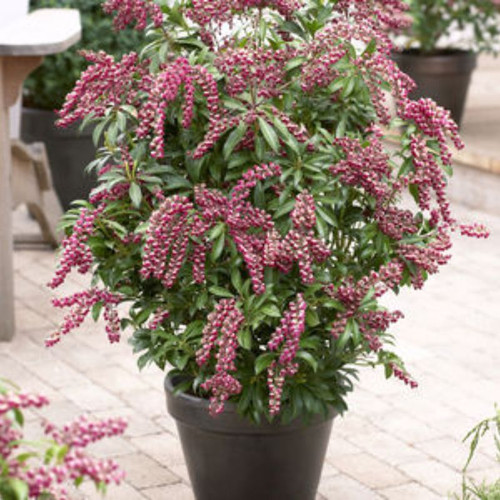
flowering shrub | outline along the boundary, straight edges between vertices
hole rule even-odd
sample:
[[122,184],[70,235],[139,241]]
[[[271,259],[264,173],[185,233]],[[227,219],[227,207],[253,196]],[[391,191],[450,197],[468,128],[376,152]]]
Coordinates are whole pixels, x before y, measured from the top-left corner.
[[500,32],[499,24],[500,18],[498,11],[498,0],[405,0],[409,5],[409,13],[412,23],[406,31],[408,47],[414,47],[426,53],[435,52],[451,46],[479,52],[497,52]]
[[[407,286],[418,288],[449,259],[450,232],[456,230],[479,237],[486,236],[485,228],[460,226],[451,216],[445,190],[451,159],[448,141],[463,147],[449,113],[428,99],[409,100],[412,83],[390,59],[391,45],[386,31],[403,26],[404,4],[397,0],[259,0],[175,1],[171,7],[150,0],[105,1],[104,10],[114,13],[117,28],[151,19],[145,48],[116,60],[102,52],[86,54],[92,65],[84,72],[59,113],[62,127],[82,118],[96,123],[95,139],[104,133],[104,146],[91,166],[98,171],[99,184],[88,201],[78,202],[63,219],[67,232],[58,269],[50,286],[57,288],[72,270],[93,275],[92,288],[53,303],[69,310],[60,329],[52,333],[46,343],[52,346],[90,314],[96,319],[103,312],[109,340],[118,342],[121,328],[132,328],[131,342],[142,366],[150,362],[183,376],[179,389],[211,399],[211,413],[221,412],[227,400],[236,404],[240,413],[253,419],[292,418],[346,408],[345,400],[360,364],[383,365],[387,376],[393,375],[412,387],[417,384],[391,349],[390,326],[403,315],[398,311],[390,312],[380,305],[381,296]],[[392,125],[403,128],[396,150],[387,150],[383,137]],[[387,107],[386,91],[397,101],[397,119],[393,124]],[[121,306],[119,319],[117,305],[128,303],[128,314]],[[401,202],[407,192],[414,202]]]
[[93,481],[98,491],[105,492],[107,485],[113,482],[119,484],[124,475],[113,460],[94,460],[83,451],[86,446],[103,438],[123,434],[127,423],[121,418],[92,421],[83,416],[78,418],[71,423],[59,428],[47,421],[42,422],[46,439],[39,442],[30,442],[23,440],[23,428],[24,422],[23,409],[32,408],[40,408],[50,403],[44,396],[27,394],[19,391],[13,386],[7,386],[0,382],[0,497],[4,500],[52,499],[57,500],[70,499],[62,484],[71,480],[77,486],[87,479]]

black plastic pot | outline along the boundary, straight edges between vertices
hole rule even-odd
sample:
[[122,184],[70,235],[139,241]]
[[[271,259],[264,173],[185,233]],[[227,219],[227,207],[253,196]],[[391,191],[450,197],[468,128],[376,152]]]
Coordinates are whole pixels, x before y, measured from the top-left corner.
[[21,124],[21,138],[24,142],[29,143],[41,141],[45,143],[49,160],[53,180],[56,192],[64,209],[67,210],[72,200],[86,198],[95,184],[95,180],[84,172],[85,167],[94,159],[96,150],[92,140],[92,132],[87,129],[80,133],[77,124],[64,129],[57,128],[54,123],[58,116],[52,111],[30,108],[23,108]]
[[308,425],[298,421],[285,425],[264,423],[256,425],[238,416],[234,405],[226,404],[224,412],[216,417],[211,417],[208,412],[208,401],[185,394],[173,395],[174,382],[167,376],[165,383],[168,410],[176,420],[189,474],[196,499],[203,500],[314,500],[329,439],[334,412],[327,420],[319,417]]
[[440,105],[449,110],[455,122],[460,126],[462,118],[468,89],[472,72],[476,66],[477,58],[475,53],[457,50],[444,51],[437,54],[428,55],[414,50],[393,53],[393,58],[403,72],[409,75],[417,83],[417,89],[412,92],[410,98],[417,99],[423,97],[430,97]]

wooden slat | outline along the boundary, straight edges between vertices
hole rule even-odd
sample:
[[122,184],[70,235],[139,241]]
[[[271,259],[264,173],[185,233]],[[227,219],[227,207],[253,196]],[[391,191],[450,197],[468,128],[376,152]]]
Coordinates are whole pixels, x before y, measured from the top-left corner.
[[0,29],[0,56],[42,56],[64,51],[79,40],[81,36],[80,12],[75,9],[40,9],[16,20]]

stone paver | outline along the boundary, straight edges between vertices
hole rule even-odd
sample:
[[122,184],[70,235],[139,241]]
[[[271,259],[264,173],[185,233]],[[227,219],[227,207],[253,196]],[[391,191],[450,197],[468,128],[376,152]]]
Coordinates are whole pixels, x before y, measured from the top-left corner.
[[[319,500],[360,500],[369,499],[406,500],[433,500],[443,498],[460,488],[460,470],[467,454],[467,445],[461,442],[467,431],[477,422],[493,413],[495,401],[499,402],[500,372],[500,307],[500,214],[476,212],[457,206],[454,211],[459,219],[483,221],[493,233],[487,242],[456,237],[452,260],[437,277],[432,277],[422,292],[408,293],[404,290],[398,298],[388,298],[387,306],[403,310],[406,318],[393,327],[398,349],[421,386],[413,392],[394,380],[386,381],[381,370],[361,369],[357,390],[349,397],[350,411],[335,421],[318,495]],[[130,473],[124,485],[109,487],[109,500],[194,500],[174,421],[166,412],[162,374],[151,367],[139,372],[126,339],[118,345],[109,345],[101,327],[90,322],[48,352],[42,343],[62,315],[50,307],[50,293],[43,286],[54,270],[55,252],[42,247],[34,248],[23,247],[15,251],[17,335],[12,342],[0,344],[0,377],[10,378],[27,390],[45,393],[54,402],[50,407],[26,413],[31,437],[38,421],[44,416],[60,424],[83,412],[99,417],[122,415],[130,419],[130,426],[124,436],[95,446],[94,451],[100,456],[116,457]],[[478,458],[471,466],[471,473],[477,481],[499,477],[493,444],[486,443],[480,447]],[[15,225],[34,229],[25,212],[17,211]],[[85,486],[74,498],[93,500],[98,497],[91,487]],[[77,291],[87,278],[71,276],[68,291]],[[485,192],[484,196],[498,196],[498,192]]]
[[153,500],[164,500],[168,499],[177,500],[196,500],[190,488],[183,484],[174,484],[174,485],[148,489],[143,492],[148,499]]

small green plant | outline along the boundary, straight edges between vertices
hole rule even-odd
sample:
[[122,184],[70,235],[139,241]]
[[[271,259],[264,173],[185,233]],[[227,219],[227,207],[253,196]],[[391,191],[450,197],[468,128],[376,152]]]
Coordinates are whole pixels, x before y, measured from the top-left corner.
[[500,500],[500,477],[493,483],[487,483],[484,481],[479,484],[466,475],[468,468],[474,457],[479,442],[488,431],[493,432],[493,437],[497,450],[497,459],[500,463],[500,408],[496,407],[496,415],[480,422],[472,429],[468,433],[464,438],[464,442],[470,439],[470,446],[468,458],[462,471],[463,475],[462,484],[461,496],[454,494],[453,499],[470,500],[476,499],[481,500]]
[[409,7],[408,13],[412,19],[412,23],[406,30],[408,48],[416,48],[426,53],[433,53],[443,49],[447,49],[450,44],[450,35],[453,35],[453,47],[463,48],[477,52],[494,52],[498,49],[499,23],[498,4],[491,0],[405,0]]
[[70,92],[81,73],[87,66],[87,60],[78,53],[83,48],[95,51],[103,50],[118,57],[137,48],[139,40],[139,32],[131,28],[116,32],[112,31],[112,20],[102,11],[101,0],[31,0],[30,5],[31,10],[46,8],[71,8],[80,10],[82,29],[82,37],[80,42],[64,52],[50,56],[45,58],[43,63],[27,80],[24,87],[24,103],[31,107],[54,110],[62,106],[66,94]]

